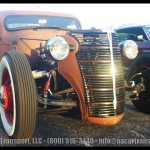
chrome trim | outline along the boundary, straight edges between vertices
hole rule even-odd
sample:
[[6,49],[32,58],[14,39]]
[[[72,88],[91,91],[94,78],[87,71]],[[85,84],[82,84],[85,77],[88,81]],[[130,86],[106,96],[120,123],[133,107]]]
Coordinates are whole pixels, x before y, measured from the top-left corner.
[[112,74],[113,88],[113,92],[114,100],[113,101],[114,109],[116,109],[117,105],[116,89],[115,80],[115,69],[113,55],[112,39],[112,35],[111,32],[108,31],[107,34],[109,42],[110,47],[111,61],[111,70]]

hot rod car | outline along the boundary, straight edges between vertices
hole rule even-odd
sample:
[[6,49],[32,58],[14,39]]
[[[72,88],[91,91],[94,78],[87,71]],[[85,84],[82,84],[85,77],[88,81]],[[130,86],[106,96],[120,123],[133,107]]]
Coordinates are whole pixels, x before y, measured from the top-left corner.
[[[145,113],[150,113],[150,25],[135,25],[133,26],[129,26],[118,28],[116,30],[118,37],[118,39],[121,41],[120,46],[123,45],[124,45],[131,40],[132,40],[132,44],[134,40],[134,47],[138,48],[138,54],[134,59],[130,59],[125,57],[123,57],[123,62],[122,64],[124,69],[126,73],[123,74],[126,74],[124,79],[126,80],[126,86],[130,94],[129,95],[131,96],[129,96],[133,103],[136,108],[141,111]],[[128,87],[129,85],[129,89]],[[131,87],[132,85],[132,89]]]
[[[137,52],[133,47],[135,46],[133,40],[131,44],[125,43],[126,48],[121,49],[119,43],[116,33],[108,32],[103,32],[99,29],[90,30],[82,30],[80,21],[76,17],[72,15],[39,11],[1,11],[0,14],[0,93],[0,107],[2,124],[7,135],[11,138],[32,138],[36,123],[37,108],[41,107],[45,110],[50,109],[55,109],[60,110],[67,109],[80,108],[83,120],[96,124],[105,125],[115,125],[121,120],[124,114],[124,110],[125,90],[122,65],[122,51],[131,59],[135,59]],[[131,53],[127,51],[131,49]]]

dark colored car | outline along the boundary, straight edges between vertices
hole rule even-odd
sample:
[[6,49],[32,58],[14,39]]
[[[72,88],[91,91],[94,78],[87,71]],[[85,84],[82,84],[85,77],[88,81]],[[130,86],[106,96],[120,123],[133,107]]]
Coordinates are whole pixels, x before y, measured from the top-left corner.
[[117,34],[119,39],[121,43],[121,47],[123,48],[122,44],[125,44],[124,40],[129,40],[135,41],[131,43],[133,44],[131,47],[134,45],[135,48],[129,51],[129,54],[132,50],[133,51],[136,53],[136,50],[134,49],[138,49],[138,53],[139,54],[134,54],[138,56],[131,60],[130,58],[124,57],[123,58],[123,65],[125,72],[124,72],[127,85],[128,89],[131,94],[130,97],[134,105],[141,111],[146,113],[150,113],[150,25],[143,25],[139,26],[132,26],[124,27],[116,29]]
[[[37,108],[43,108],[43,110],[54,110],[58,111],[79,108],[82,116],[83,120],[88,121],[94,124],[109,125],[115,125],[121,120],[124,114],[124,110],[125,90],[122,67],[122,54],[116,33],[104,32],[100,30],[82,30],[80,21],[75,16],[66,14],[55,13],[36,11],[2,11],[0,14],[0,94],[0,107],[2,123],[6,134],[11,138],[20,139],[31,138],[35,129],[36,121]],[[132,59],[137,56],[128,53],[128,46],[126,48],[125,54]]]

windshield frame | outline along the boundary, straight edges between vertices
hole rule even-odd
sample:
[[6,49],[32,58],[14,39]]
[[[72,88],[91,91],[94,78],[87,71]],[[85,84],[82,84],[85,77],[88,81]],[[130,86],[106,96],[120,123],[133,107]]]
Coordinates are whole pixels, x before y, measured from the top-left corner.
[[150,25],[146,25],[143,27],[143,31],[144,30],[148,41],[150,41]]

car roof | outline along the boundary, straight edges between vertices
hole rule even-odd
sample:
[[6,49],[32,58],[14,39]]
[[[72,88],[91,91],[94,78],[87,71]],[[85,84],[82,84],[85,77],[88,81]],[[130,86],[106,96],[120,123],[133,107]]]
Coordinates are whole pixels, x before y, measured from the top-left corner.
[[27,14],[40,15],[44,15],[57,16],[61,16],[65,17],[74,18],[78,20],[79,20],[77,17],[71,14],[57,12],[43,11],[39,10],[41,11],[34,10],[36,11],[28,10],[6,10],[4,11],[0,11],[0,15],[4,16],[22,14]]
[[130,28],[141,27],[150,26],[150,24],[146,24],[148,25],[134,25],[122,27],[117,28],[114,30],[118,30]]

